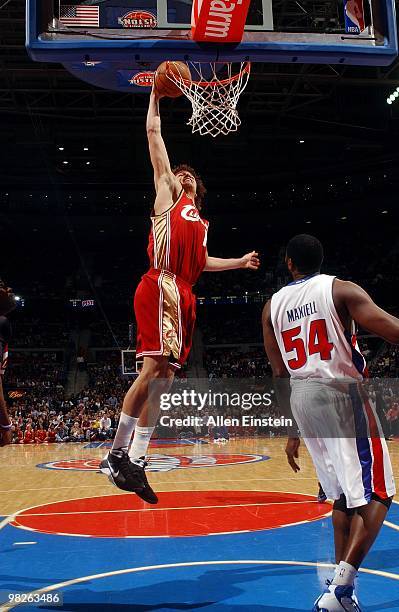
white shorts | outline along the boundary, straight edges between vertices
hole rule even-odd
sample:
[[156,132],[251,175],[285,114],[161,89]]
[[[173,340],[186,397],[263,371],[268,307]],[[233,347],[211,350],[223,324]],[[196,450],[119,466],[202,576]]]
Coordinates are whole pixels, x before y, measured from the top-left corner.
[[312,378],[305,381],[292,381],[291,403],[292,411],[314,464],[318,478],[328,498],[336,500],[344,493],[348,508],[360,507],[370,502],[373,493],[385,500],[396,493],[391,463],[385,439],[374,407],[359,383],[341,385],[335,381],[324,381],[316,382]]

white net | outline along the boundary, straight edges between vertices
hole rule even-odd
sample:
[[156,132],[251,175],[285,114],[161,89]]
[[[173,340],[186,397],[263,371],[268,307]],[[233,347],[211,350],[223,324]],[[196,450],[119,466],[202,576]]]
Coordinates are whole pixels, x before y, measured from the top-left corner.
[[237,110],[237,106],[240,95],[247,85],[250,73],[250,62],[241,62],[239,71],[233,73],[232,63],[221,64],[217,63],[203,63],[189,62],[191,73],[197,80],[184,79],[179,70],[178,63],[168,62],[169,68],[166,73],[168,78],[179,88],[190,101],[192,105],[192,115],[188,123],[192,128],[193,133],[198,132],[202,135],[208,134],[215,137],[221,134],[225,135],[237,130],[241,123]]

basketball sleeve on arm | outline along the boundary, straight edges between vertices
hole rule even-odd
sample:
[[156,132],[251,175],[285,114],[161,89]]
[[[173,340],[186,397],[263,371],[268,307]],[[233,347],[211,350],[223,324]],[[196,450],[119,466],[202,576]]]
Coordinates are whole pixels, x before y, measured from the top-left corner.
[[344,305],[352,318],[357,324],[366,330],[373,333],[387,341],[393,344],[399,344],[399,319],[391,315],[375,304],[371,297],[359,286],[354,283],[347,281],[337,281],[334,285],[334,301]]

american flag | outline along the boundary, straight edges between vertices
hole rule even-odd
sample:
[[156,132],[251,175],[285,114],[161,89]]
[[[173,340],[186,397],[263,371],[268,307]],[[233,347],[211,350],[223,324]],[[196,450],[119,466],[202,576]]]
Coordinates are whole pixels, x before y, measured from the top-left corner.
[[65,26],[70,26],[99,27],[99,6],[71,5],[61,5],[60,10],[60,20]]

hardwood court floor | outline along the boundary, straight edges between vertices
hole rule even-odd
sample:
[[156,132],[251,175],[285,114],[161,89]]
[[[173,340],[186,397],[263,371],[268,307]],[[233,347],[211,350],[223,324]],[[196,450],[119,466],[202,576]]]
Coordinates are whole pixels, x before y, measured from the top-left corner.
[[[182,490],[241,490],[280,491],[315,495],[317,491],[317,482],[314,469],[304,444],[300,448],[300,472],[295,474],[288,465],[284,454],[285,439],[249,438],[233,440],[224,445],[212,444],[150,447],[150,456],[158,458],[159,471],[149,473],[148,478],[155,490],[164,492]],[[26,507],[60,500],[114,494],[119,492],[107,479],[96,472],[96,462],[104,456],[106,448],[85,448],[86,444],[54,444],[50,445],[13,445],[0,449],[0,464],[2,468],[2,476],[0,506],[0,516],[7,516]],[[388,442],[395,478],[399,481],[399,442]],[[233,455],[214,465],[200,458],[209,455]],[[54,461],[75,461],[76,465],[65,463],[62,469],[41,469]],[[243,463],[246,458],[239,455],[258,455],[269,459]],[[192,464],[187,460],[173,463],[173,457],[191,457]],[[83,470],[86,461],[88,468]]]
[[[67,612],[135,612],[191,610],[199,608],[207,612],[278,612],[309,611],[333,569],[331,505],[316,502],[317,480],[305,447],[301,447],[300,457],[301,473],[294,474],[286,462],[283,439],[236,439],[225,445],[162,441],[151,448],[149,480],[159,495],[159,504],[150,507],[133,494],[126,494],[109,484],[106,477],[98,473],[98,464],[106,449],[76,444],[58,444],[46,446],[14,446],[0,449],[2,472],[0,507],[0,611],[5,612],[20,606],[9,600],[9,593],[21,592],[40,595],[59,593],[65,598],[61,609]],[[363,612],[396,612],[399,606],[399,504],[393,504],[387,521],[361,572],[358,591]],[[399,480],[399,442],[389,442],[395,474]],[[42,610],[42,605],[30,604],[29,609]]]

